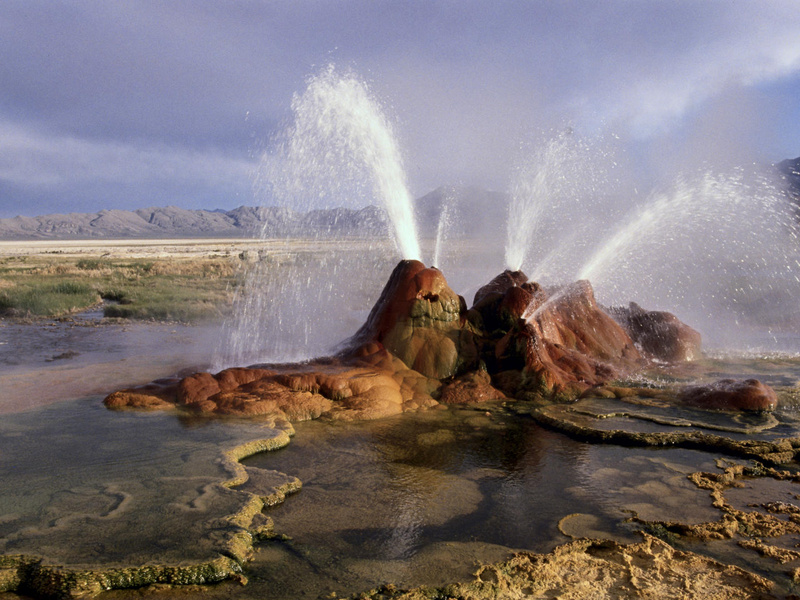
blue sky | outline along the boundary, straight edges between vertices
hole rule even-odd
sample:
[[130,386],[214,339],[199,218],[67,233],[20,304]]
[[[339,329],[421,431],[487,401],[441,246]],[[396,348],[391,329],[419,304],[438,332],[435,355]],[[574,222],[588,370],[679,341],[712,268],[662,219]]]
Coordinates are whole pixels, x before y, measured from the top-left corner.
[[569,124],[582,134],[612,136],[637,181],[658,181],[704,161],[723,168],[739,163],[770,162],[800,156],[800,12],[795,1],[527,1],[523,2],[417,1],[118,1],[3,1],[0,10],[0,216],[173,205],[191,208],[229,208],[260,203],[252,189],[253,173],[271,137],[291,116],[292,95],[303,91],[307,79],[331,63],[364,77],[396,126],[413,196],[419,196],[444,183],[474,184],[502,191],[508,185],[509,165],[519,158],[520,147]]

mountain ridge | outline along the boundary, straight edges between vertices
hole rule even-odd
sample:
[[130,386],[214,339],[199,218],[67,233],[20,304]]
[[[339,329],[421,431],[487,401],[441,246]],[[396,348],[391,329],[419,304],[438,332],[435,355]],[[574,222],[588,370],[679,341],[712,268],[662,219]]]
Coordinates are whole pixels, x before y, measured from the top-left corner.
[[173,206],[144,208],[133,210],[107,209],[94,213],[49,214],[36,217],[19,216],[0,220],[0,240],[13,241],[33,240],[141,238],[145,239],[193,237],[252,237],[263,234],[276,237],[301,236],[305,234],[363,236],[386,234],[388,230],[388,219],[382,210],[373,206],[357,209],[340,208],[311,210],[305,213],[282,207],[259,207],[241,206],[231,210],[185,209]]
[[[302,212],[286,207],[255,207],[243,205],[231,210],[185,209],[173,206],[140,208],[135,210],[107,209],[94,213],[49,214],[35,217],[19,216],[0,220],[0,241],[92,239],[131,239],[241,237],[325,237],[329,236],[352,237],[386,236],[390,230],[389,218],[384,210],[373,205],[358,209],[339,207]],[[414,201],[418,227],[423,237],[434,237],[444,210],[452,234],[469,237],[476,229],[498,231],[505,227],[509,194],[470,186],[441,186]],[[800,157],[775,163],[772,167],[785,184],[785,194],[796,205],[800,216]]]

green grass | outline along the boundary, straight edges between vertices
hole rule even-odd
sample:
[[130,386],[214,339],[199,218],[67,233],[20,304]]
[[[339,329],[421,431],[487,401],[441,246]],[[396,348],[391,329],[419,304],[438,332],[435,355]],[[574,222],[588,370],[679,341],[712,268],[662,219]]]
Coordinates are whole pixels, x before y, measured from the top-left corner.
[[104,300],[112,301],[104,307],[104,316],[134,319],[196,321],[223,317],[230,309],[233,291],[238,283],[236,266],[226,258],[207,258],[148,260],[110,260],[102,258],[74,259],[60,257],[33,259],[21,257],[17,259],[6,259],[0,265],[0,317],[57,317],[90,309]]
[[104,289],[101,293],[103,298],[117,303],[104,306],[104,316],[120,318],[189,321],[206,320],[222,316],[226,313],[230,303],[230,296],[226,288],[205,285],[205,280],[185,276],[175,277],[154,276],[135,284],[123,283],[114,288]]
[[29,281],[11,288],[0,290],[0,314],[6,314],[14,316],[57,316],[90,308],[100,302],[100,294],[89,285],[75,281],[44,282],[34,281]]

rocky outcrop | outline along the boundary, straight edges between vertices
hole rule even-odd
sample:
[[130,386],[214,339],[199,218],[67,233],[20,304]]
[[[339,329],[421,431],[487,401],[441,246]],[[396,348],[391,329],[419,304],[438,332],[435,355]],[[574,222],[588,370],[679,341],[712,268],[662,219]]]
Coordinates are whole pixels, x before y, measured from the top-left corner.
[[638,304],[631,302],[628,307],[616,307],[609,310],[609,314],[619,322],[641,350],[649,358],[671,363],[685,361],[691,361],[699,358],[701,351],[701,336],[697,331],[682,322],[673,314],[661,311],[648,311],[642,308]]
[[[463,404],[502,398],[554,400],[575,398],[582,392],[640,368],[647,363],[624,328],[597,305],[591,285],[585,280],[547,291],[520,272],[505,271],[477,291],[473,307],[467,311],[465,300],[450,288],[442,272],[412,259],[398,263],[365,323],[336,356],[301,365],[276,365],[229,369],[218,374],[198,373],[177,382],[164,382],[112,394],[104,400],[108,407],[160,408],[178,406],[202,413],[268,416],[293,421],[325,417],[337,419],[377,418],[442,403]],[[662,344],[679,344],[675,339],[688,329],[672,316],[662,334]]]
[[506,271],[478,291],[475,304],[469,315],[475,328],[483,331],[483,357],[497,384],[507,395],[521,397],[533,395],[574,394],[630,371],[641,363],[641,357],[630,338],[619,325],[597,306],[591,286],[584,280],[548,293],[537,284],[528,282],[524,273]]

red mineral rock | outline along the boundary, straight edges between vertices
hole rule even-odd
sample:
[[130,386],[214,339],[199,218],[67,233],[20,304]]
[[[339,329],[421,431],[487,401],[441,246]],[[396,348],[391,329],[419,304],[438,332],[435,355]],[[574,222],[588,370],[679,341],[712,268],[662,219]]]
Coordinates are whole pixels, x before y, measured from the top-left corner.
[[475,353],[471,332],[464,326],[465,302],[448,285],[442,273],[437,268],[427,268],[419,261],[406,260],[401,262],[395,269],[366,322],[351,340],[351,346],[378,343],[407,366],[430,378],[443,379],[454,375],[468,363],[474,359]]
[[678,398],[684,404],[706,409],[757,411],[771,411],[777,407],[778,400],[775,391],[769,386],[756,379],[749,379],[741,381],[730,379],[723,379],[711,384],[702,386],[690,386],[683,389]]
[[525,319],[521,319],[495,346],[495,357],[498,371],[522,370],[522,379],[515,379],[505,375],[503,379],[523,386],[515,394],[526,391],[535,394],[578,393],[589,387],[606,382],[641,365],[641,357],[630,338],[619,325],[597,306],[591,286],[585,281],[580,281],[555,292]]
[[[519,271],[504,271],[477,292],[473,308],[468,311],[463,298],[454,292],[438,269],[426,267],[419,261],[405,260],[397,265],[367,320],[337,356],[304,364],[227,369],[217,374],[198,373],[167,385],[151,385],[113,393],[104,400],[108,407],[160,408],[177,405],[201,413],[267,416],[294,421],[326,416],[333,419],[363,419],[376,418],[444,403],[465,403],[505,397],[552,399],[556,395],[572,398],[590,386],[599,385],[645,364],[631,337],[617,322],[597,306],[591,286],[585,280],[547,292]],[[638,332],[638,341],[649,355],[690,357],[686,348],[700,348],[694,332],[667,313],[648,313],[633,305],[624,315],[630,329]],[[745,405],[758,405],[751,392]],[[657,336],[658,348],[647,341]]]
[[682,322],[674,315],[668,312],[656,311],[648,311],[641,308],[638,304],[631,302],[628,308],[621,307],[613,308],[609,312],[626,330],[630,336],[647,356],[653,359],[668,362],[678,362],[695,360],[700,356],[701,346],[701,336],[697,331]]

